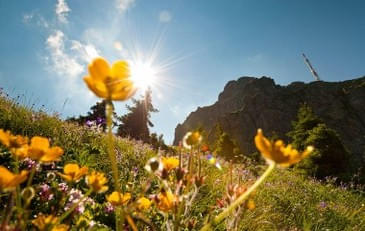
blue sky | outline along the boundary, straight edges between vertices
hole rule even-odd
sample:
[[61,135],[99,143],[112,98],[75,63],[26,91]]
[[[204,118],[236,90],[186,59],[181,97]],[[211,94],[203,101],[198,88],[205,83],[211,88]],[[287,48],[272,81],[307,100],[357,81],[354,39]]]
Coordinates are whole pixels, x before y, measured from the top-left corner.
[[[102,56],[111,62],[120,59],[129,59],[153,60],[152,66],[158,70],[156,83],[153,87],[153,104],[161,111],[151,116],[155,126],[152,130],[163,134],[168,143],[172,142],[176,124],[183,122],[187,115],[199,106],[206,106],[215,102],[225,83],[243,76],[270,76],[278,83],[284,85],[294,81],[311,82],[313,78],[305,65],[301,56],[302,52],[306,53],[322,79],[326,81],[338,81],[355,78],[365,75],[365,1],[359,0],[309,0],[305,1],[293,0],[154,0],[70,0],[14,1],[0,0],[0,21],[1,25],[0,46],[0,86],[13,97],[20,95],[20,101],[29,106],[34,103],[38,107],[44,105],[49,113],[58,112],[63,118],[74,115],[85,114],[98,99],[89,92],[81,78],[86,75],[87,63],[96,56]],[[128,102],[117,103],[117,114],[126,113],[125,106]]]

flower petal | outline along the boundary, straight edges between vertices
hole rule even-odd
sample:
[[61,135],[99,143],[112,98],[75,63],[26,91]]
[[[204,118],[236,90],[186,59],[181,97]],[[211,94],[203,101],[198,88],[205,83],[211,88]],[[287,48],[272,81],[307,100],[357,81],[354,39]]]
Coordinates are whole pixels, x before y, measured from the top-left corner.
[[49,141],[48,139],[43,137],[36,136],[31,139],[31,147],[33,148],[37,148],[43,150],[48,149],[49,147]]
[[8,169],[2,166],[0,166],[0,187],[2,187],[8,184],[9,184],[9,182],[13,180],[14,176]]
[[73,173],[74,174],[78,172],[79,172],[79,168],[78,164],[66,164],[64,167],[64,172],[65,174],[69,174]]
[[125,61],[115,61],[117,62],[113,63],[111,70],[111,75],[112,79],[123,79],[128,78],[130,74],[129,67],[128,63]]
[[111,95],[112,100],[116,100],[123,101],[128,99],[134,95],[137,90],[138,89],[134,87],[132,82],[128,80],[125,80],[123,84],[118,84],[117,88]]
[[58,161],[60,156],[63,154],[63,149],[59,147],[55,146],[57,147],[53,147],[46,151],[48,152],[40,158],[40,161],[43,162],[47,162]]
[[99,81],[104,81],[110,74],[110,68],[108,62],[104,59],[100,57],[93,60],[92,63],[89,64],[88,69],[92,79]]
[[96,81],[89,76],[85,77],[84,76],[84,80],[90,90],[94,92],[94,94],[101,98],[107,98],[108,96],[107,90],[104,83],[99,81]]

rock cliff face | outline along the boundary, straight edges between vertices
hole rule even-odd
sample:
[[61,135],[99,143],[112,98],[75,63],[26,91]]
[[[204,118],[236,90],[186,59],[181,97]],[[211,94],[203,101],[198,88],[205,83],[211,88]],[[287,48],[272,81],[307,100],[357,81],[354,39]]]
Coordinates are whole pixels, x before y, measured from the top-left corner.
[[349,151],[358,155],[364,153],[365,147],[365,76],[361,78],[340,82],[328,82],[318,81],[305,84],[302,82],[294,82],[287,86],[276,85],[273,79],[266,77],[257,78],[249,77],[242,77],[235,81],[231,81],[227,83],[223,91],[219,94],[218,101],[211,106],[199,107],[196,111],[192,112],[182,124],[178,124],[175,130],[175,135],[174,144],[176,145],[183,137],[186,132],[201,125],[210,135],[211,140],[214,128],[217,123],[221,124],[222,129],[237,141],[242,151],[247,154],[256,151],[253,139],[258,128],[262,128],[267,136],[276,134],[281,138],[286,139],[286,133],[291,130],[291,121],[295,120],[298,109],[302,103],[306,103],[311,106],[315,114],[325,121],[326,124],[337,131],[341,137]]

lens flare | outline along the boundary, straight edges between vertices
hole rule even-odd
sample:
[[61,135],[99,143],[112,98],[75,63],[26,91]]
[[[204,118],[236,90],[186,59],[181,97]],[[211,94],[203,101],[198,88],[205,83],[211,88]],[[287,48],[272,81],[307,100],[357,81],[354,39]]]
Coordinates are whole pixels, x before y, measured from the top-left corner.
[[139,61],[135,61],[137,62],[131,62],[130,66],[131,76],[132,81],[134,82],[136,87],[144,91],[149,87],[150,87],[155,83],[157,76],[158,71],[151,64],[147,62]]

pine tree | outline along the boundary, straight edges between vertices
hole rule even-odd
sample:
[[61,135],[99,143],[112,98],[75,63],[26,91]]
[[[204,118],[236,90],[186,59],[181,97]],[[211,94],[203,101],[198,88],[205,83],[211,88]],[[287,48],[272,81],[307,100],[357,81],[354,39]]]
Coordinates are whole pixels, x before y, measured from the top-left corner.
[[311,155],[296,165],[296,168],[300,170],[305,174],[321,178],[328,176],[335,176],[344,177],[344,173],[347,167],[350,155],[346,148],[344,146],[337,132],[326,125],[321,119],[316,116],[308,105],[303,104],[298,111],[297,120],[292,122],[293,130],[287,134],[292,139],[292,143],[295,148],[300,150],[304,150],[306,146],[312,145],[316,148]]
[[150,120],[151,115],[149,114],[152,112],[159,112],[152,104],[152,100],[151,96],[152,92],[150,88],[146,90],[144,98],[139,100],[132,99],[133,106],[127,106],[128,113],[118,118],[121,124],[119,124],[117,134],[120,136],[129,136],[134,139],[141,140],[145,142],[149,142],[150,133],[149,131],[149,127],[153,127],[153,123]]
[[222,132],[220,136],[217,141],[216,146],[216,153],[220,156],[228,160],[232,160],[237,158],[241,152],[237,144],[226,132]]
[[164,139],[163,138],[163,134],[159,135],[156,133],[151,133],[149,141],[149,145],[150,143],[152,147],[156,150],[161,149],[167,151],[168,151],[168,147],[165,143]]
[[314,176],[318,178],[323,178],[327,176],[337,176],[343,179],[346,177],[346,170],[348,166],[350,155],[349,153],[342,143],[340,137],[336,131],[332,129],[327,127],[324,123],[320,123],[316,127],[309,131],[309,137],[302,143],[306,146],[311,145],[315,147],[314,152],[307,158],[302,161],[297,167],[303,170],[308,174]]
[[298,110],[297,119],[296,121],[292,121],[292,125],[293,129],[286,135],[288,136],[292,139],[292,143],[294,147],[298,149],[303,150],[305,149],[304,141],[309,137],[309,132],[319,124],[322,123],[321,119],[320,119],[314,114],[312,110],[307,104],[303,104]]

